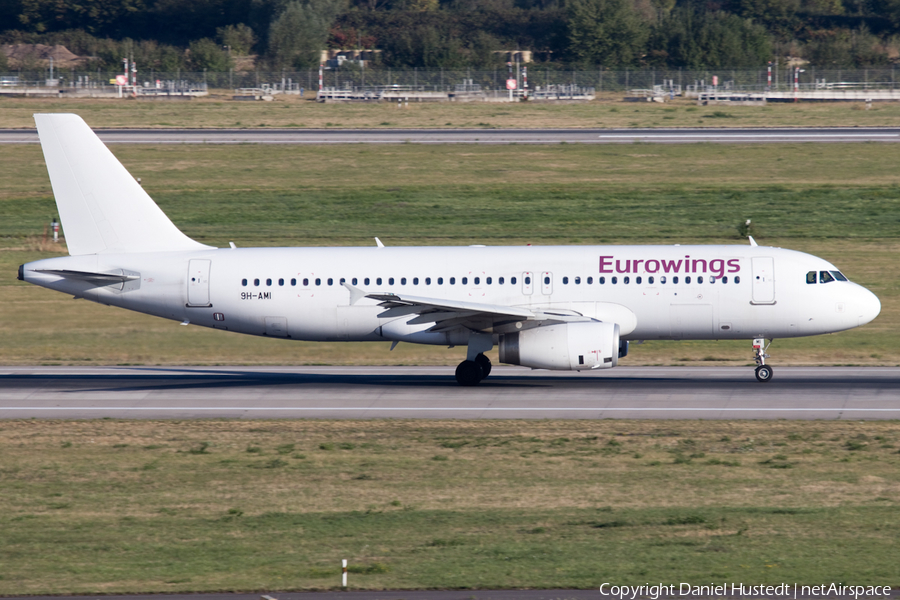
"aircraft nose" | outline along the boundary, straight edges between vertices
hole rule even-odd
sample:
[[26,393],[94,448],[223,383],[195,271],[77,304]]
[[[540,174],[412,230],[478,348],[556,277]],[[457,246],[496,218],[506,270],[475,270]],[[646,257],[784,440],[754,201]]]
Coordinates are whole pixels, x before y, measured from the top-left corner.
[[881,303],[878,297],[868,289],[860,287],[858,291],[858,298],[857,302],[859,319],[858,323],[860,326],[868,323],[875,319],[879,314],[881,310]]

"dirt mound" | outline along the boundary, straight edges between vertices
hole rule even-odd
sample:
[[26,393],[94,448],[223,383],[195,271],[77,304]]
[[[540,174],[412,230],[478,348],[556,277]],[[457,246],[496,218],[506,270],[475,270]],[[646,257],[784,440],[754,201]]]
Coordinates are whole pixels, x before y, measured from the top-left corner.
[[7,57],[11,67],[25,66],[36,63],[43,66],[48,65],[52,57],[55,67],[64,68],[82,65],[89,58],[77,56],[62,45],[27,44],[13,44],[11,45],[3,45],[0,49]]

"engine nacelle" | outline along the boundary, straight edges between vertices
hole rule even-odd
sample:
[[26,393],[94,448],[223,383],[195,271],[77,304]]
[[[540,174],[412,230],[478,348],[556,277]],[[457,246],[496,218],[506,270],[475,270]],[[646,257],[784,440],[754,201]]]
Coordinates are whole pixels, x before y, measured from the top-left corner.
[[501,335],[499,347],[499,362],[535,368],[557,370],[585,370],[603,368],[611,368],[617,366],[620,350],[619,327],[616,323],[600,322],[576,322],[534,328],[519,332]]

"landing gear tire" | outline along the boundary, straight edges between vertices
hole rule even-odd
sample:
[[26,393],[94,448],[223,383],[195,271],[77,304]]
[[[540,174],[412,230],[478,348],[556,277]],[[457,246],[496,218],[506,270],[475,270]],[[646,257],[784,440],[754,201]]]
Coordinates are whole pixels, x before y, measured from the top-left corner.
[[476,386],[484,377],[481,365],[477,362],[467,360],[460,363],[457,368],[455,374],[457,382],[463,386]]
[[767,365],[761,365],[756,368],[755,373],[756,377],[759,382],[769,382],[773,375],[773,370],[771,366]]
[[480,353],[475,357],[474,362],[478,363],[482,370],[482,379],[487,378],[490,373],[492,368],[492,364],[489,358],[483,354]]

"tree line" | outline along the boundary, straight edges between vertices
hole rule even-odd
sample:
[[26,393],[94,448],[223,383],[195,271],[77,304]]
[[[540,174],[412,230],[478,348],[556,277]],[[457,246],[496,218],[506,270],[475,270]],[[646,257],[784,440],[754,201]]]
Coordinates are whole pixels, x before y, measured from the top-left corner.
[[[76,54],[92,57],[91,67],[111,69],[119,65],[123,56],[132,56],[143,67],[160,71],[191,70],[228,71],[239,56],[256,55],[256,66],[263,69],[302,69],[317,66],[322,48],[380,49],[371,66],[402,68],[493,68],[505,60],[498,50],[530,50],[543,68],[569,68],[601,65],[607,68],[680,67],[692,69],[722,67],[754,67],[796,56],[822,67],[888,65],[900,57],[900,0],[62,0],[0,0],[0,43],[62,44]],[[6,58],[0,52],[0,71]]]

